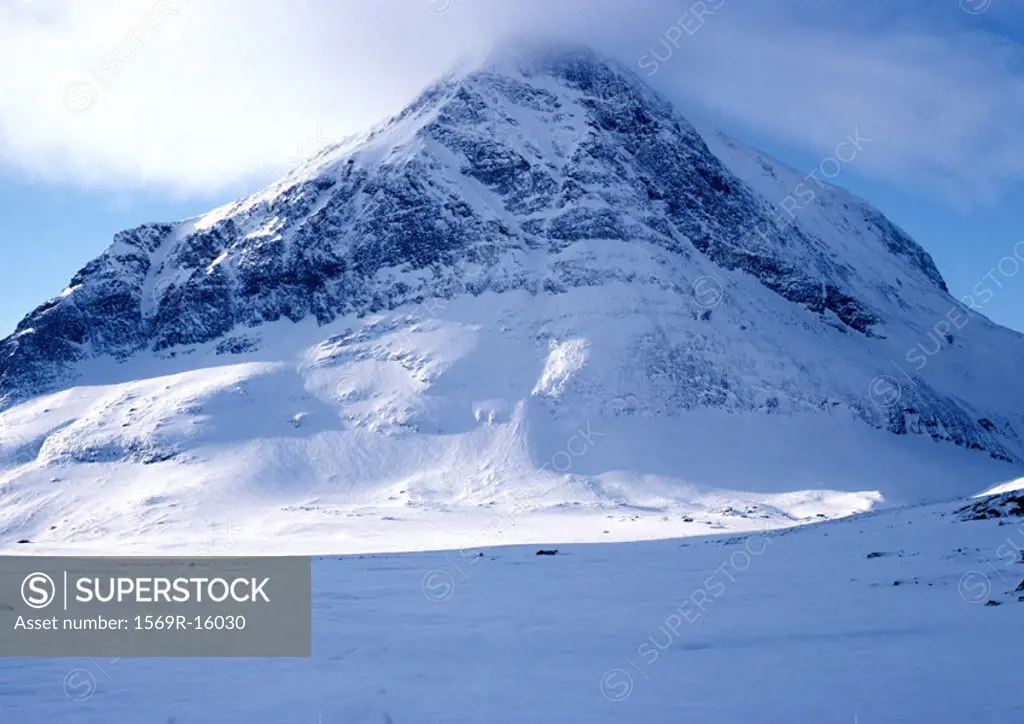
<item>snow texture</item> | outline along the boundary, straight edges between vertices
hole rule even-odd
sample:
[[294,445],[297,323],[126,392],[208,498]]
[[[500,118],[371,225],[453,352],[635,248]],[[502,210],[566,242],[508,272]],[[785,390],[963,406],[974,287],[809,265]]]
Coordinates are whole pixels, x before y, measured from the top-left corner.
[[81,270],[61,295],[33,311],[0,346],[0,547],[28,538],[38,548],[188,548],[198,520],[230,521],[255,551],[270,541],[298,551],[415,550],[448,546],[485,524],[497,506],[524,511],[508,542],[658,538],[765,519],[778,526],[893,504],[948,500],[1021,476],[1024,397],[1016,371],[1024,340],[953,301],[928,254],[868,204],[830,185],[783,224],[777,208],[804,176],[732,140],[699,132],[635,76],[585,49],[546,48],[495,54],[486,64],[446,76],[388,122],[326,151],[278,183],[198,218],[122,231],[108,251]]

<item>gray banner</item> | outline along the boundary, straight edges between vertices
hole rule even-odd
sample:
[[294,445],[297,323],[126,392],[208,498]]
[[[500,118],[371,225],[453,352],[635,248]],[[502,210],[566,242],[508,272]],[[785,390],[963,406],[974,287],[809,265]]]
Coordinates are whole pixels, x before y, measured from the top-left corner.
[[98,558],[18,557],[0,556],[0,657],[308,657],[311,653],[311,558]]

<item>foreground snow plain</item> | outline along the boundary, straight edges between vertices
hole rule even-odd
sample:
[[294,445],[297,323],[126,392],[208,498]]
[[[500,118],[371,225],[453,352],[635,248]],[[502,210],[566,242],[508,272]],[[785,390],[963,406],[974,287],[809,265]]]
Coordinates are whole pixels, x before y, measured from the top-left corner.
[[453,551],[316,558],[314,565],[314,656],[299,660],[0,660],[0,710],[4,724],[208,723],[287,724],[574,722],[856,722],[1017,723],[1024,715],[1018,672],[1024,637],[1017,587],[1023,579],[1024,517],[964,522],[955,512],[964,502],[885,510],[791,529],[649,542],[560,546],[556,556],[537,556],[535,545]]

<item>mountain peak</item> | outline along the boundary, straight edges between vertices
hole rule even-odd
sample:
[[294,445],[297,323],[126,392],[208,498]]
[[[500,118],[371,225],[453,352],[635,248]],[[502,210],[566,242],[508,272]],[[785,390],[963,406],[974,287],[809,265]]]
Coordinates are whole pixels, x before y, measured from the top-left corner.
[[[277,189],[287,188],[298,180],[308,180],[346,168],[350,161],[358,167],[368,159],[372,165],[384,158],[398,158],[410,150],[415,153],[428,127],[435,130],[439,124],[447,123],[453,127],[470,122],[479,123],[488,113],[492,120],[515,122],[505,112],[520,106],[534,113],[542,109],[536,104],[573,90],[584,102],[600,105],[597,109],[606,124],[617,111],[647,107],[664,116],[673,116],[672,107],[630,71],[611,58],[603,55],[588,46],[561,40],[512,37],[499,42],[480,58],[461,63],[433,83],[399,113],[365,132],[357,134],[325,150],[295,173],[271,187]],[[696,138],[696,133],[684,119],[676,117],[676,121]]]
[[584,65],[613,67],[619,65],[609,57],[602,54],[587,45],[554,38],[542,39],[526,36],[517,36],[506,38],[494,44],[478,65],[479,69],[502,70],[515,69],[526,72],[534,70],[557,68],[564,65],[574,63]]
[[633,98],[643,98],[644,102],[665,105],[666,101],[656,94],[634,73],[609,55],[603,54],[586,45],[556,39],[540,40],[529,38],[515,38],[506,40],[496,45],[481,63],[475,66],[476,72],[521,77],[528,81],[537,82],[538,77],[546,75],[571,88],[604,99],[626,96],[618,100],[624,103]]

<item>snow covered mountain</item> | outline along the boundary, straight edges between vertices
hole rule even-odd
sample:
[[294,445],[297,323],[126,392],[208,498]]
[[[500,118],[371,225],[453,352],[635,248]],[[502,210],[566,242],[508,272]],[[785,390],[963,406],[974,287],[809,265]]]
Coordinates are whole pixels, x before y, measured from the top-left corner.
[[803,188],[803,205],[784,216],[778,211],[805,176],[724,136],[702,136],[667,102],[629,72],[587,50],[546,47],[497,53],[482,66],[444,78],[388,122],[323,152],[307,166],[250,197],[186,221],[145,225],[116,235],[110,249],[79,272],[60,296],[32,311],[0,348],[0,542],[167,541],[188,545],[201,521],[229,519],[241,538],[315,533],[317,544],[377,550],[451,544],[449,523],[437,530],[435,513],[515,509],[514,539],[581,540],[679,535],[690,525],[750,527],[760,517],[784,524],[867,509],[879,501],[908,502],[957,497],[1022,474],[1024,389],[1015,374],[1024,339],[955,302],[928,254],[869,204],[827,183]]

